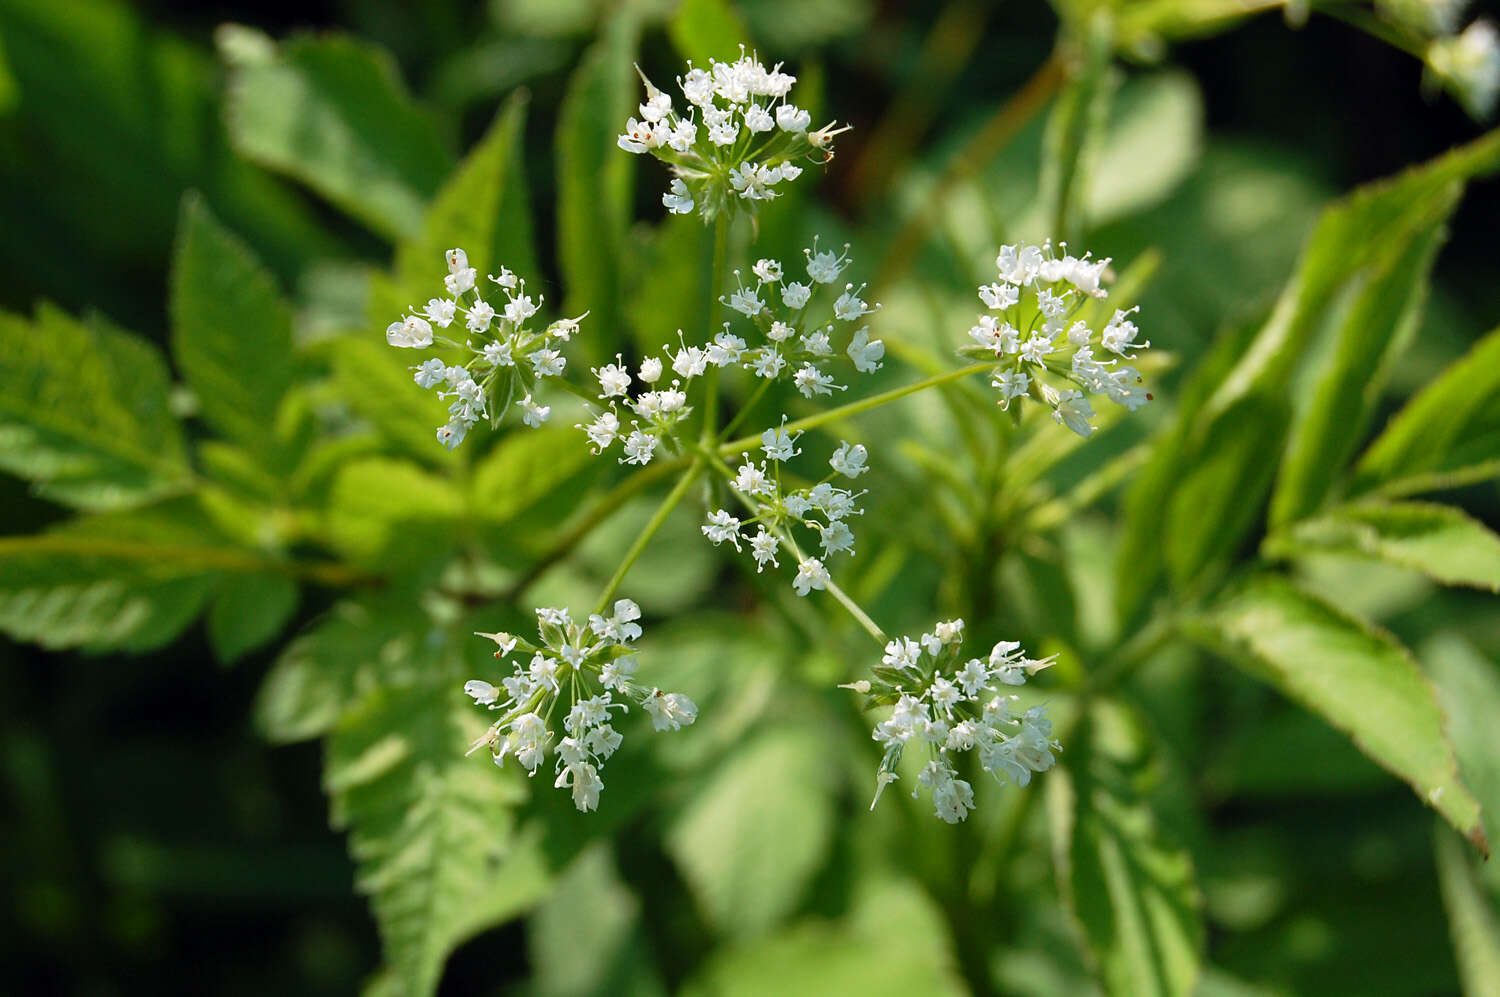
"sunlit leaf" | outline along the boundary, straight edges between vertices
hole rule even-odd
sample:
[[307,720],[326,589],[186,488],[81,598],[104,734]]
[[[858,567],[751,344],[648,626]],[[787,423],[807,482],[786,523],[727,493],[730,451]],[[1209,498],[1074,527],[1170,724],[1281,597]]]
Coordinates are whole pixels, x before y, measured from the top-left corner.
[[1500,592],[1500,538],[1484,525],[1455,507],[1428,503],[1367,501],[1335,508],[1325,515],[1297,523],[1269,538],[1264,548],[1274,556],[1293,557],[1315,552],[1352,553],[1376,558],[1422,573],[1443,584],[1472,586]]
[[1481,849],[1488,849],[1477,802],[1461,780],[1434,690],[1406,649],[1389,636],[1274,577],[1263,577],[1241,587],[1204,616],[1193,631],[1296,701],[1320,714],[1331,724],[1349,735],[1366,754],[1412,786],[1420,797]]
[[1047,801],[1053,829],[1053,848],[1061,895],[1081,929],[1086,948],[1108,993],[1124,995],[1167,995],[1192,993],[1200,972],[1203,938],[1201,903],[1190,854],[1163,829],[1145,798],[1154,759],[1141,722],[1118,709],[1097,704],[1068,740],[1062,767],[1046,774]]
[[246,28],[239,35],[222,36],[231,71],[226,119],[235,149],[249,159],[301,181],[384,236],[397,237],[417,232],[427,203],[452,164],[431,120],[409,97],[389,53],[352,38],[335,35],[302,36],[278,45],[264,38],[245,39]]

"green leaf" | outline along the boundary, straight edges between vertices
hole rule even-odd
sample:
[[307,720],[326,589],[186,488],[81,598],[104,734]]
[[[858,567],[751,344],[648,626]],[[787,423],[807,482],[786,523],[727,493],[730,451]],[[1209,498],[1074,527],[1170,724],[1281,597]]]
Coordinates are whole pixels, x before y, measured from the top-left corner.
[[725,0],[682,0],[668,24],[668,30],[674,46],[681,57],[701,65],[712,59],[731,62],[738,57],[741,46],[749,43],[750,37],[737,11]]
[[828,748],[816,729],[786,727],[761,733],[721,767],[666,834],[666,845],[692,890],[699,907],[721,933],[749,937],[764,932],[794,908],[826,853],[834,819],[824,760]]
[[426,625],[413,594],[405,590],[340,601],[308,631],[295,638],[278,658],[258,691],[254,714],[257,727],[266,738],[279,744],[300,741],[327,734],[350,708],[379,682],[391,683],[411,669],[415,636]]
[[530,214],[531,204],[524,171],[526,97],[518,94],[505,103],[488,130],[434,197],[418,233],[397,245],[392,286],[378,287],[371,300],[374,321],[381,329],[409,306],[443,294],[442,281],[447,272],[444,253],[450,248],[463,248],[481,277],[498,272],[505,265],[535,285],[541,276],[534,249]]
[[230,69],[226,119],[233,147],[248,159],[297,179],[380,234],[393,238],[418,232],[426,204],[452,165],[431,118],[409,97],[390,54],[355,39],[331,34],[295,38],[280,45],[243,28],[220,37]]
[[764,939],[716,949],[696,975],[680,990],[684,997],[751,997],[764,994],[816,997],[829,994],[857,994],[863,997],[908,997],[914,993],[945,997],[970,992],[959,980],[941,912],[919,886],[882,875],[867,875],[854,882],[855,894],[849,916],[834,923],[822,918],[804,920]]
[[1500,328],[1489,333],[1464,356],[1408,402],[1361,457],[1350,489],[1356,493],[1377,490],[1392,495],[1449,487],[1500,474]]
[[190,479],[179,426],[168,408],[169,384],[165,364],[153,347],[98,320],[82,324],[44,303],[32,322],[0,312],[0,468],[35,482],[39,493],[52,500],[85,509],[102,510],[137,505],[186,486]]
[[[1333,346],[1333,353],[1320,372],[1311,402],[1295,418],[1272,499],[1270,519],[1273,526],[1290,522],[1314,512],[1331,491],[1359,443],[1392,366],[1414,335],[1426,296],[1429,270],[1446,233],[1440,223],[1410,240],[1403,252],[1371,267],[1358,280]],[[1431,209],[1434,219],[1445,219],[1455,208],[1463,187],[1455,181],[1433,197]]]
[[1043,156],[1040,186],[1050,237],[1066,241],[1080,230],[1085,220],[1079,217],[1091,185],[1093,163],[1105,134],[1109,110],[1118,81],[1112,71],[1110,20],[1097,17],[1075,40],[1077,66],[1050,111],[1043,138]]
[[[651,949],[641,930],[641,902],[621,879],[611,849],[603,841],[587,849],[558,880],[555,890],[528,920],[527,942],[537,997],[597,994],[664,995],[668,992],[649,961]],[[589,939],[588,945],[579,946],[580,937]]]
[[527,554],[545,545],[548,537],[563,526],[590,492],[589,486],[602,469],[600,458],[590,453],[575,430],[551,424],[535,429],[524,429],[508,434],[475,466],[471,501],[476,516],[489,525],[487,548],[501,560],[513,552]]
[[17,84],[9,68],[3,45],[0,45],[0,116],[5,115],[15,107],[18,102]]
[[[1246,400],[1260,396],[1263,414],[1279,406],[1303,357],[1324,327],[1346,329],[1351,352],[1367,332],[1358,324],[1361,316],[1383,315],[1380,294],[1400,292],[1406,283],[1391,269],[1404,261],[1414,266],[1430,265],[1430,250],[1455,202],[1455,191],[1468,177],[1494,169],[1500,158],[1500,132],[1495,132],[1397,177],[1362,187],[1324,210],[1271,314],[1247,342],[1235,335],[1218,348],[1195,380],[1174,421],[1164,430],[1156,455],[1142,474],[1128,504],[1130,525],[1117,562],[1118,592],[1123,617],[1138,613],[1163,569],[1160,535],[1181,528],[1196,536],[1178,538],[1172,574],[1179,586],[1190,583],[1224,553],[1236,548],[1255,521],[1242,507],[1260,496],[1247,494],[1244,503],[1220,503],[1213,515],[1204,515],[1174,497],[1185,480],[1207,487],[1196,466],[1210,456],[1205,446],[1227,435],[1248,446],[1253,431],[1224,424],[1243,417]],[[1330,414],[1364,402],[1350,393],[1355,387],[1339,383],[1323,389],[1324,414],[1299,421],[1298,464],[1306,464],[1314,451],[1333,454],[1348,446],[1346,431]],[[1259,467],[1243,467],[1237,472],[1256,483],[1283,448],[1284,432],[1267,421],[1257,447]],[[1404,320],[1369,333],[1382,363]],[[1297,495],[1321,495],[1327,486],[1315,482],[1323,472],[1309,465],[1296,484]],[[1190,514],[1194,521],[1168,520],[1168,509]],[[1400,307],[1409,306],[1410,285]]]
[[293,378],[291,314],[274,281],[250,249],[216,220],[201,199],[191,195],[184,199],[171,279],[172,348],[176,362],[195,391],[202,416],[213,428],[267,456],[276,449],[275,429],[278,408]]
[[0,538],[0,632],[53,649],[80,647],[94,652],[113,648],[139,653],[168,643],[195,619],[222,573],[266,567],[260,556],[231,547],[215,535],[196,509],[180,501],[142,511],[79,518],[40,535]]
[[215,653],[223,664],[231,664],[246,654],[262,647],[278,635],[296,609],[299,593],[297,582],[283,575],[265,574],[245,574],[227,578],[216,594],[209,611],[208,634]]
[[1256,520],[1265,494],[1271,484],[1275,464],[1265,457],[1279,446],[1285,430],[1287,415],[1284,401],[1268,391],[1241,398],[1210,424],[1196,444],[1197,459],[1182,468],[1167,512],[1165,554],[1172,578],[1179,587],[1186,587],[1210,564],[1231,554]]
[[[567,293],[564,311],[573,316],[589,310],[596,333],[582,343],[612,343],[622,335],[624,289],[621,274],[626,230],[630,219],[634,155],[622,152],[615,143],[622,123],[633,110],[640,87],[632,66],[637,43],[638,23],[630,5],[619,6],[571,79],[561,108],[557,133],[558,233],[559,261]],[[603,349],[593,349],[602,358]]]
[[1433,688],[1405,648],[1388,635],[1342,613],[1280,578],[1262,577],[1247,584],[1204,615],[1191,631],[1351,737],[1369,757],[1410,784],[1420,797],[1483,850],[1488,848],[1477,802],[1460,778]]
[[378,429],[392,448],[430,464],[451,466],[461,458],[458,452],[446,450],[436,439],[436,429],[448,419],[446,407],[433,393],[416,386],[408,366],[420,361],[410,351],[391,348],[378,333],[373,323],[367,337],[340,336],[322,345],[319,352],[332,367],[337,395],[364,419]]
[[1435,829],[1435,844],[1438,875],[1464,994],[1468,997],[1500,997],[1500,916],[1481,887],[1461,838],[1440,824]]
[[467,509],[464,494],[449,481],[429,473],[408,461],[371,457],[348,464],[339,471],[330,496],[328,528],[334,545],[355,562],[376,567],[410,567],[420,563],[440,562],[450,550]]
[[1155,762],[1143,725],[1134,715],[1105,704],[1095,704],[1068,740],[1064,764],[1046,776],[1048,809],[1053,828],[1053,849],[1061,897],[1082,933],[1086,949],[1108,994],[1165,995],[1192,993],[1201,970],[1203,939],[1202,904],[1190,854],[1161,827],[1146,798]]
[[[1500,668],[1492,657],[1482,653],[1467,641],[1453,634],[1441,634],[1421,645],[1420,656],[1432,676],[1448,722],[1446,728],[1457,756],[1460,775],[1479,800],[1487,838],[1500,837],[1500,728],[1494,721],[1500,714]],[[1500,878],[1491,878],[1491,884],[1500,883]],[[1489,869],[1492,877],[1500,870]]]
[[1204,107],[1201,90],[1191,75],[1180,71],[1167,70],[1129,79],[1115,99],[1090,177],[1083,216],[1093,226],[1157,205],[1194,172],[1202,156]]
[[1263,549],[1272,556],[1294,557],[1314,552],[1358,554],[1376,558],[1422,573],[1442,584],[1471,586],[1500,592],[1500,537],[1456,507],[1427,503],[1366,501],[1335,508],[1326,515],[1297,523],[1267,539]]
[[549,880],[535,835],[519,833],[515,811],[528,792],[518,769],[499,770],[485,757],[464,757],[469,742],[483,731],[483,714],[462,696],[460,671],[434,635],[419,636],[417,653],[425,666],[422,684],[377,688],[345,716],[328,740],[324,783],[331,800],[332,824],[349,832],[349,850],[358,867],[356,887],[370,897],[396,992],[418,996],[435,992],[447,955],[464,940],[524,910],[544,894]]

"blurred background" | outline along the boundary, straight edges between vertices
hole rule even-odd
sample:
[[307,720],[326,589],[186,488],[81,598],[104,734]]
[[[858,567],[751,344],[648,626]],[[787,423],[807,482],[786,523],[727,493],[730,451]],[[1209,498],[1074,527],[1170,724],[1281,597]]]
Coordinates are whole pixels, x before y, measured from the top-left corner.
[[[13,993],[351,993],[380,965],[380,941],[341,834],[330,829],[318,742],[272,747],[254,729],[251,705],[278,651],[273,643],[219,665],[202,622],[147,655],[46,651],[0,638],[0,845],[5,879],[4,990]],[[241,3],[0,0],[0,308],[27,315],[44,299],[77,316],[93,312],[164,347],[168,340],[168,275],[182,194],[195,189],[260,256],[298,307],[301,336],[359,310],[348,274],[389,263],[389,243],[368,228],[236,153],[222,123],[226,72],[214,45],[221,24],[246,24],[279,39],[298,32],[347,32],[389,51],[449,157],[474,144],[513,89],[530,91],[524,159],[545,286],[557,283],[552,131],[569,79],[600,25],[594,0],[317,0]],[[1430,158],[1482,132],[1453,100],[1424,91],[1422,62],[1336,19],[1317,15],[1295,27],[1276,8],[1158,43],[1123,63],[1122,132],[1100,167],[1087,248],[1128,261],[1150,247],[1163,254],[1140,320],[1150,339],[1190,370],[1227,323],[1263,310],[1287,277],[1318,210],[1330,197]],[[1430,863],[1429,818],[1400,786],[1313,721],[1241,677],[1222,678],[1194,721],[1225,732],[1189,775],[1202,792],[1205,835],[1195,852],[1209,883],[1210,953],[1235,977],[1278,992],[1447,993],[1458,985]],[[876,0],[741,0],[735,5],[760,53],[822,86],[825,114],[854,124],[818,187],[820,209],[874,265],[946,162],[1016,94],[1043,81],[1059,22],[1044,2],[899,3]],[[1473,185],[1441,252],[1420,343],[1394,375],[1392,407],[1495,325],[1500,187],[1486,179]],[[474,937],[456,951],[443,978],[443,993],[587,992],[544,965],[558,910]],[[619,863],[639,890],[648,945],[668,987],[692,976],[704,954],[674,948],[697,935],[684,885],[645,823],[618,830]],[[1019,219],[1036,193],[1041,117],[1033,117],[984,164],[981,191],[1000,213]],[[1384,589],[1387,625],[1419,642],[1434,618],[1476,620],[1494,611],[1486,598],[1400,589]],[[33,533],[68,515],[17,477],[0,474],[5,534]],[[662,22],[646,22],[639,59],[660,80],[680,64]],[[1020,962],[996,991],[1067,992],[1066,980]],[[293,634],[328,611],[338,593],[308,585],[284,629]],[[738,575],[713,573],[697,601],[734,608],[749,598]],[[1264,750],[1304,751],[1315,776],[1289,780]],[[1493,524],[1500,516],[1492,485],[1464,491],[1465,507]],[[801,909],[817,911],[822,892],[843,890],[832,867],[804,893]],[[655,173],[637,186],[639,216],[660,217]],[[1390,970],[1379,982],[1350,971],[1361,964]],[[1309,793],[1337,802],[1308,811]]]

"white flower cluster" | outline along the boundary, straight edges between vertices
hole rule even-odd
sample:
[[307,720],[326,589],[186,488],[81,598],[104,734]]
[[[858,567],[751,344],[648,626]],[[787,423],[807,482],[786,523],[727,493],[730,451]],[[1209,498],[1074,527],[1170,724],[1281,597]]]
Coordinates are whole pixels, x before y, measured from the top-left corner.
[[828,161],[833,137],[846,129],[831,124],[810,132],[810,114],[786,100],[796,78],[781,71],[780,63],[769,70],[741,46],[741,57],[733,63],[711,61],[707,69],[692,67],[677,82],[689,106],[679,115],[670,95],[661,91],[642,74],[647,100],[638,107],[640,118],[631,117],[617,140],[620,148],[635,154],[649,153],[672,167],[675,178],[662,202],[671,212],[686,214],[697,208],[706,220],[739,207],[753,210],[756,202],[778,197],[778,184],[796,179],[803,171],[797,160]]
[[[1007,409],[1013,400],[1028,396],[1050,407],[1056,421],[1084,437],[1091,435],[1093,410],[1085,393],[1099,393],[1132,411],[1150,400],[1138,371],[1120,361],[1134,359],[1150,342],[1135,342],[1139,331],[1129,317],[1138,309],[1118,310],[1097,333],[1075,317],[1088,298],[1108,297],[1100,282],[1109,261],[1054,255],[1050,242],[1041,246],[1003,246],[997,258],[998,282],[979,287],[979,297],[989,309],[968,332],[973,343],[959,351],[967,355],[996,358],[991,384],[1001,392],[1000,406]],[[1058,380],[1062,388],[1050,383],[1043,376]]]
[[1476,20],[1458,34],[1439,38],[1431,42],[1426,53],[1426,62],[1432,73],[1454,96],[1470,115],[1477,119],[1487,119],[1493,112],[1500,94],[1500,36],[1493,23],[1487,20]]
[[[599,770],[620,745],[623,737],[612,727],[610,710],[628,712],[627,700],[634,700],[651,716],[655,730],[676,730],[695,721],[698,707],[686,696],[633,684],[637,662],[632,644],[641,636],[640,609],[631,599],[615,601],[612,616],[591,615],[586,625],[574,624],[565,608],[538,608],[540,647],[508,633],[478,633],[497,643],[497,660],[516,654],[512,673],[496,685],[480,679],[468,680],[463,690],[479,704],[503,714],[471,747],[469,753],[488,746],[498,766],[510,755],[534,777],[550,750],[555,750],[555,788],[569,788],[576,808],[585,812],[595,810],[604,784]],[[570,706],[563,720],[563,735],[552,749],[551,716],[565,688]]]
[[919,786],[929,788],[937,816],[950,824],[962,821],[974,806],[972,785],[960,777],[952,759],[959,752],[974,751],[982,769],[1002,781],[1007,778],[1024,787],[1033,774],[1050,770],[1061,745],[1052,738],[1052,727],[1041,705],[1018,712],[1013,707],[1017,697],[1002,688],[1023,685],[1027,676],[1052,664],[1056,656],[1038,660],[1026,657],[1017,642],[1003,641],[994,645],[987,659],[973,658],[958,664],[965,622],[959,619],[943,622],[917,639],[902,637],[887,643],[881,665],[873,669],[874,678],[840,686],[869,696],[869,706],[893,705],[890,718],[876,725],[871,736],[885,748],[876,776],[877,786],[871,810],[887,785],[898,779],[896,768],[908,745],[926,745],[931,757],[918,776]]
[[[421,387],[437,389],[440,398],[451,399],[448,422],[437,429],[437,439],[451,450],[460,444],[474,424],[486,416],[497,426],[512,400],[518,397],[524,423],[535,428],[548,420],[552,409],[533,400],[535,389],[544,377],[561,377],[567,363],[559,348],[569,341],[584,316],[556,321],[538,333],[527,328],[542,302],[525,293],[525,281],[506,268],[486,279],[504,291],[505,301],[498,311],[484,296],[476,268],[469,266],[466,251],[458,247],[445,252],[448,273],[443,281],[448,297],[431,298],[421,310],[413,306],[407,316],[389,325],[385,335],[390,346],[422,350],[437,344],[465,351],[466,361],[451,366],[435,356],[412,368],[415,382]],[[461,344],[433,330],[451,327],[461,316],[467,335]]]
[[[842,292],[817,322],[807,321],[812,300],[824,286],[836,284],[849,262],[847,244],[841,254],[819,249],[815,238],[813,247],[804,250],[808,283],[788,280],[780,261],[762,258],[752,268],[755,285],[746,287],[738,270],[733,271],[738,288],[720,301],[754,325],[765,342],[750,348],[743,339],[731,333],[729,322],[710,348],[713,358],[727,364],[735,362],[758,377],[774,380],[788,375],[803,396],[831,395],[834,389],[845,390],[825,368],[836,351],[833,340],[839,322],[852,326],[881,307],[863,300],[864,285],[844,284]],[[870,374],[880,369],[885,352],[884,342],[870,338],[868,325],[858,325],[843,350],[857,371]]]
[[[641,465],[651,462],[663,442],[675,439],[677,426],[693,411],[687,403],[687,392],[693,379],[704,374],[710,365],[723,366],[727,364],[721,349],[689,346],[682,341],[682,330],[677,330],[681,348],[675,355],[668,352],[665,358],[648,357],[642,361],[635,376],[646,389],[631,397],[632,376],[618,354],[615,363],[591,369],[599,385],[599,398],[607,407],[589,423],[576,425],[588,436],[595,455],[604,452],[618,439],[622,441],[623,456],[619,462]],[[678,375],[666,388],[657,388],[669,364],[672,372]],[[620,416],[629,421],[628,429]]]
[[[779,568],[777,557],[785,541],[799,561],[792,585],[799,596],[807,596],[812,589],[825,590],[832,578],[822,558],[806,556],[795,542],[795,526],[816,537],[824,559],[843,552],[853,557],[855,537],[848,523],[849,517],[863,513],[856,504],[864,492],[857,493],[830,483],[837,474],[852,480],[866,471],[867,451],[863,445],[843,442],[828,461],[833,472],[813,486],[786,490],[782,478],[782,464],[803,452],[794,445],[802,433],[788,433],[784,425],[764,431],[761,440],[765,459],[756,464],[747,453],[729,484],[751,515],[744,520],[721,508],[709,513],[701,531],[716,547],[727,542],[743,552],[742,541],[748,543],[759,572],[768,564]],[[757,529],[753,535],[740,532],[753,526]]]

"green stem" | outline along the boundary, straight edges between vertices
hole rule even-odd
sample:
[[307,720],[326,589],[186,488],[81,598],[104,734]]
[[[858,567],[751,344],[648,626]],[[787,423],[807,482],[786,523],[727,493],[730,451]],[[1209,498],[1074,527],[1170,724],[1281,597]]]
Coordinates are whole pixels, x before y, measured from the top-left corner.
[[[720,300],[723,294],[727,263],[729,228],[729,218],[727,213],[720,213],[716,219],[714,231],[714,245],[710,278],[709,320],[706,339],[711,339],[717,334],[722,318],[722,304]],[[719,370],[716,366],[708,372],[705,383],[705,395],[703,415],[703,425],[700,438],[705,443],[715,438],[718,414]]]
[[[859,414],[925,389],[956,381],[968,376],[991,369],[994,365],[993,360],[971,365],[931,377],[789,423],[784,427],[790,432],[807,430]],[[741,438],[721,444],[718,449],[720,454],[732,456],[758,444],[760,437],[756,435]]]
[[686,494],[689,488],[704,466],[702,460],[696,460],[662,501],[650,520],[631,546],[599,598],[594,611],[601,614],[606,610],[628,572],[649,542],[664,523],[666,519]]
[[771,379],[763,379],[733,418],[729,422],[718,434],[714,442],[722,443],[729,435],[740,424],[768,390],[772,383]]
[[[842,605],[867,633],[873,637],[879,646],[884,647],[889,638],[883,631],[863,609],[834,582],[830,579],[826,585],[826,589]],[[800,563],[805,557],[788,528],[782,527],[780,534]]]

